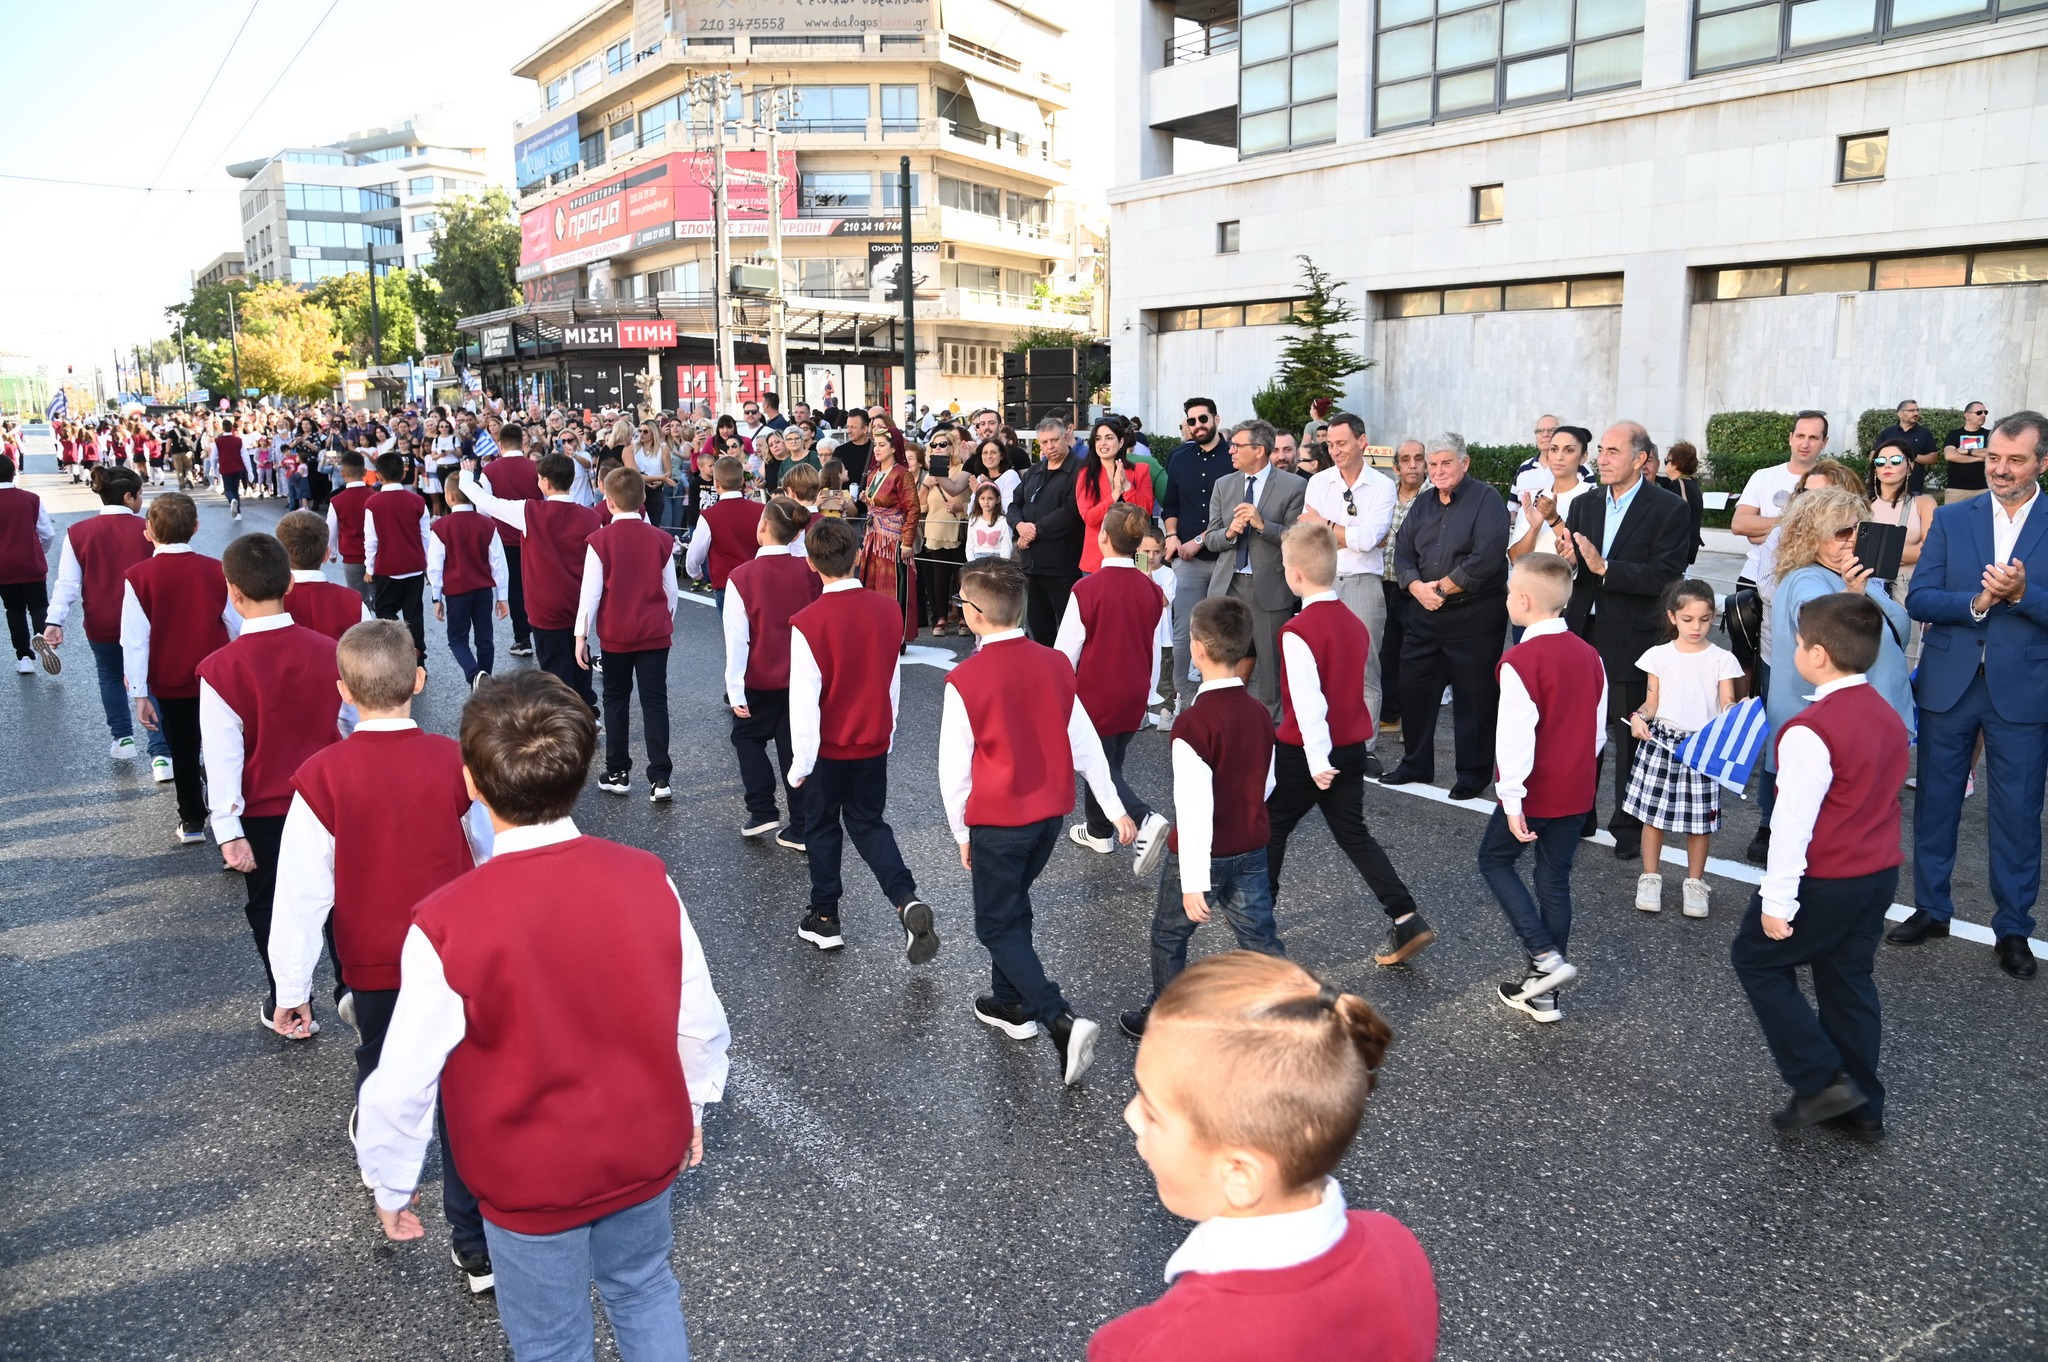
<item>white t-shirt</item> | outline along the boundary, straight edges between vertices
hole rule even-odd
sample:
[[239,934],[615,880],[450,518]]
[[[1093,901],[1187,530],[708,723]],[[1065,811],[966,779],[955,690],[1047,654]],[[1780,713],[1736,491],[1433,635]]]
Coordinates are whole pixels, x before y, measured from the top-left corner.
[[[1763,518],[1775,520],[1781,516],[1798,483],[1798,478],[1791,472],[1790,463],[1763,468],[1752,475],[1737,500],[1737,505],[1752,506]],[[1751,544],[1741,575],[1752,581],[1760,581],[1759,545]]]
[[[1512,482],[1508,502],[1511,518],[1511,543],[1519,539],[1526,527],[1522,520],[1522,496],[1524,492],[1543,494],[1550,494],[1555,482],[1555,475],[1538,461],[1536,466],[1520,470]],[[1597,485],[1597,480],[1583,464],[1580,470],[1580,483],[1581,487]],[[1545,547],[1536,551],[1551,552],[1555,550]],[[1559,515],[1563,514],[1563,503],[1559,507]]]
[[1697,731],[1720,713],[1719,682],[1738,678],[1743,674],[1741,665],[1730,652],[1714,644],[1695,654],[1680,651],[1675,640],[1647,650],[1638,661],[1637,668],[1658,679],[1658,704],[1656,717],[1672,727],[1688,732]]
[[[1177,579],[1174,568],[1170,565],[1162,564],[1150,573],[1151,579],[1161,590],[1170,608],[1175,595]],[[1155,638],[1155,645],[1164,649],[1174,647],[1172,613],[1169,608],[1162,616]]]

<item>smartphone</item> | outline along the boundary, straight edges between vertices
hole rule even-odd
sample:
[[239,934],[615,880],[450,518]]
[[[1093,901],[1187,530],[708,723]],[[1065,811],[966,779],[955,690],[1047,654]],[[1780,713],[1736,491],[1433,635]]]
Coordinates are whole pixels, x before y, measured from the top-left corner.
[[951,458],[950,454],[940,453],[934,453],[929,456],[927,462],[927,471],[933,477],[944,478],[950,475]]
[[1859,524],[1855,540],[1855,555],[1859,563],[1868,569],[1874,578],[1887,582],[1896,580],[1901,569],[1907,531],[1904,526],[1865,521]]

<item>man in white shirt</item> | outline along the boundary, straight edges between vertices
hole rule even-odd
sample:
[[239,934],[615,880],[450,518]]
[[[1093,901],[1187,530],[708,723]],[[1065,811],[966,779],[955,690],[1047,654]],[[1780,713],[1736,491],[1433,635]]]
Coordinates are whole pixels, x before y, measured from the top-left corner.
[[[1361,418],[1341,412],[1330,419],[1325,435],[1332,466],[1309,477],[1301,522],[1328,524],[1338,545],[1336,592],[1340,601],[1366,625],[1370,637],[1364,701],[1375,723],[1381,710],[1382,688],[1379,644],[1387,622],[1384,583],[1385,550],[1398,497],[1394,481],[1364,463],[1367,439]],[[1366,777],[1377,778],[1381,773],[1376,755],[1367,753]]]
[[1729,527],[1734,534],[1747,538],[1751,546],[1738,579],[1738,585],[1755,585],[1760,567],[1760,548],[1775,527],[1792,495],[1820,458],[1829,436],[1829,420],[1824,412],[1803,409],[1796,415],[1789,441],[1790,458],[1787,463],[1761,469],[1751,475],[1740,496]]

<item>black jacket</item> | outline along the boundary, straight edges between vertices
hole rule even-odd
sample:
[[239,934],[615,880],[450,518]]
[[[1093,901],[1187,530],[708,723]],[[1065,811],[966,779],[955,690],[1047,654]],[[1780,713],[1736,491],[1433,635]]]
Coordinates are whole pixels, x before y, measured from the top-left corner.
[[1035,462],[1022,474],[1007,516],[1013,530],[1028,522],[1037,526],[1033,544],[1018,551],[1019,563],[1027,575],[1079,576],[1085,526],[1076,504],[1076,481],[1082,458],[1071,449],[1058,469],[1053,469],[1042,459]]
[[[1566,616],[1570,630],[1594,643],[1602,658],[1613,686],[1616,678],[1632,678],[1640,654],[1666,640],[1668,624],[1661,604],[1664,591],[1684,576],[1692,544],[1686,500],[1645,480],[1628,507],[1606,558],[1606,574],[1598,576],[1582,565],[1577,570]],[[1574,500],[1565,517],[1568,532],[1586,535],[1597,551],[1603,539],[1608,496],[1602,486]]]

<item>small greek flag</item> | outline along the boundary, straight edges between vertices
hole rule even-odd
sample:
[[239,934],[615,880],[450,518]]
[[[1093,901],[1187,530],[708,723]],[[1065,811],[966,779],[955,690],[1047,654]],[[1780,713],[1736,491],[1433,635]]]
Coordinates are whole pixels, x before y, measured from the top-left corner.
[[1762,699],[1751,696],[1736,703],[1679,744],[1674,754],[1681,764],[1708,776],[1727,789],[1741,795],[1763,751],[1770,729]]
[[68,415],[68,396],[64,389],[58,387],[49,400],[45,414],[46,421],[54,421]]
[[486,460],[498,457],[501,451],[496,441],[487,429],[479,427],[473,442],[473,452],[480,459]]

